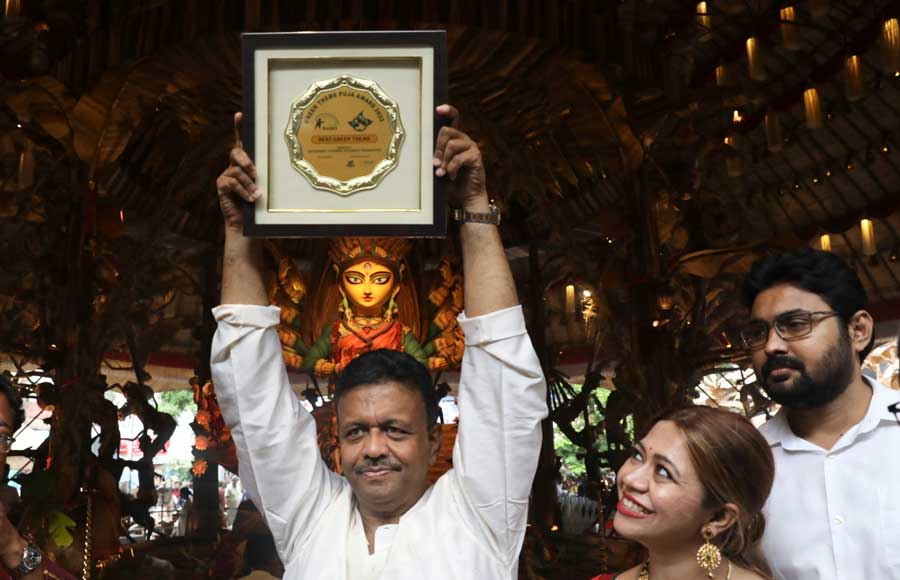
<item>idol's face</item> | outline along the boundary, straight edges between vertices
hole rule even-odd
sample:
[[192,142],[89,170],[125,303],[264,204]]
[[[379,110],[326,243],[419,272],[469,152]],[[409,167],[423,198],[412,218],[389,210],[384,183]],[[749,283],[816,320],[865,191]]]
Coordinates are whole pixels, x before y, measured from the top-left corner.
[[693,464],[681,431],[672,421],[659,421],[643,439],[636,444],[631,456],[619,470],[617,481],[619,500],[613,526],[617,532],[648,547],[661,548],[702,541],[702,527],[714,516],[714,511],[704,506],[705,491]]
[[373,513],[401,515],[415,504],[428,487],[427,478],[428,469],[436,459],[440,442],[438,426],[429,426],[423,396],[412,388],[394,381],[354,387],[339,399],[337,411],[342,469],[356,496],[362,510]]
[[396,287],[396,277],[390,269],[376,262],[368,260],[362,260],[351,265],[341,273],[341,287],[348,300],[353,303],[355,312],[366,315],[376,315],[381,313],[382,309],[391,297]]

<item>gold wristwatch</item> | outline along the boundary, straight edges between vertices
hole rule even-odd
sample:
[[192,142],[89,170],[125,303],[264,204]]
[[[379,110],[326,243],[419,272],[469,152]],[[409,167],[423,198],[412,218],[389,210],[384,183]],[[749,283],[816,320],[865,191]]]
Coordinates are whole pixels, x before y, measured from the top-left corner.
[[457,208],[451,209],[450,216],[454,221],[461,223],[469,222],[472,223],[484,223],[499,226],[501,221],[501,214],[500,209],[493,203],[489,203],[489,212],[485,213],[472,212]]

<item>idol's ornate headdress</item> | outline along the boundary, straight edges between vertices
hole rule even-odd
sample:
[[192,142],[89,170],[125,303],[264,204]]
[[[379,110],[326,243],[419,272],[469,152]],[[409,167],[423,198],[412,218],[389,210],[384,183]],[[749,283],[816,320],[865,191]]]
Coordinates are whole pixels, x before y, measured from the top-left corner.
[[405,238],[363,238],[345,237],[336,239],[332,242],[329,252],[329,258],[335,266],[338,273],[360,260],[371,260],[390,269],[400,276],[403,270],[402,265],[411,249],[410,241]]

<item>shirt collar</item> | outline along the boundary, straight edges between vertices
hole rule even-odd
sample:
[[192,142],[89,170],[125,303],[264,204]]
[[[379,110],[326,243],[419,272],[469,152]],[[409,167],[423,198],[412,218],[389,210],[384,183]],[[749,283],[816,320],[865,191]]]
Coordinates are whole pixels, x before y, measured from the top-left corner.
[[865,422],[870,419],[875,423],[883,421],[895,422],[897,419],[892,412],[888,411],[889,406],[900,403],[900,391],[891,389],[872,379],[866,379],[874,391],[870,407],[865,418],[862,421]]
[[[872,389],[873,393],[866,415],[851,431],[856,431],[854,439],[860,435],[875,429],[881,423],[886,421],[891,422],[897,421],[896,417],[888,410],[888,406],[900,402],[900,392],[891,389],[874,380],[864,376],[863,378]],[[762,432],[771,447],[780,445],[787,450],[814,450],[823,451],[818,447],[794,434],[789,425],[786,412],[783,408],[777,415],[765,424]],[[844,447],[853,440],[839,446]],[[832,451],[837,450],[837,445]]]

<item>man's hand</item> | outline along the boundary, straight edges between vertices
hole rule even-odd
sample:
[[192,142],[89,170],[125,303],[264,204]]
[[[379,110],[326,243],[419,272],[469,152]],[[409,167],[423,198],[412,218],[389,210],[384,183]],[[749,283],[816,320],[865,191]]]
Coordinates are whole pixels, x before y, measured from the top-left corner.
[[437,115],[448,119],[451,125],[443,127],[438,135],[433,162],[437,177],[447,176],[451,182],[450,195],[451,204],[457,205],[467,210],[477,212],[486,212],[488,208],[488,199],[485,173],[481,153],[477,145],[469,136],[458,129],[459,119],[459,110],[444,103],[436,108]]
[[15,569],[20,563],[25,549],[27,545],[27,541],[19,534],[17,529],[10,523],[6,515],[7,510],[5,505],[0,502],[0,560],[5,567],[9,570]]
[[255,166],[242,147],[239,130],[243,114],[239,112],[234,115],[235,146],[230,152],[228,168],[217,178],[216,184],[219,201],[226,227],[242,231],[243,227],[243,209],[239,200],[251,203],[255,202],[261,195],[255,182],[257,175]]

